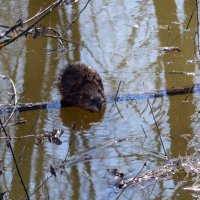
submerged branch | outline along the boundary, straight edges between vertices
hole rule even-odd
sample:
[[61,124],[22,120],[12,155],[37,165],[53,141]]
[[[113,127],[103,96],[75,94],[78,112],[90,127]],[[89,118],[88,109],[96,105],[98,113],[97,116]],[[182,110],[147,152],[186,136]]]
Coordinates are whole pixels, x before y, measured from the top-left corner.
[[[149,93],[129,94],[120,94],[122,95],[117,94],[117,98],[116,99],[116,94],[113,96],[107,96],[106,100],[108,104],[109,103],[113,103],[125,101],[137,100],[142,99],[155,98],[167,96],[180,95],[200,92],[200,84],[195,84],[197,85],[193,85],[178,87],[174,87],[170,89],[164,90],[157,90],[154,92]],[[14,105],[10,104],[0,104],[0,113],[9,113],[15,111],[21,112],[26,111],[42,109],[58,109],[62,107],[66,107],[71,106],[62,101],[55,101],[53,102],[46,102],[30,103],[26,103]]]

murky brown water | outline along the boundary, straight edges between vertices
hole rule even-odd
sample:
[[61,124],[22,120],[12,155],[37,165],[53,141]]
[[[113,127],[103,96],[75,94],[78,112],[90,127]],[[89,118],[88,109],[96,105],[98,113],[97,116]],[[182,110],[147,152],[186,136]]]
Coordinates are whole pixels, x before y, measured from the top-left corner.
[[[196,15],[192,18],[188,31],[185,30],[195,4],[195,0],[174,0],[166,1],[156,0],[152,1],[114,0],[96,1],[92,0],[67,35],[68,39],[83,43],[83,48],[65,53],[57,51],[47,53],[45,49],[54,49],[58,45],[55,40],[40,37],[36,39],[20,39],[12,45],[1,50],[0,59],[0,74],[8,75],[15,82],[18,93],[22,96],[22,102],[33,102],[59,100],[60,96],[56,86],[57,78],[64,65],[68,62],[80,61],[90,65],[99,72],[103,80],[107,96],[116,93],[120,81],[122,81],[119,93],[138,93],[177,86],[199,83],[199,76],[168,73],[175,71],[193,72],[199,75],[199,64],[196,60],[195,54],[194,37],[196,29]],[[63,129],[64,133],[61,138],[63,143],[59,146],[45,141],[37,146],[34,139],[23,139],[12,143],[15,154],[20,161],[20,169],[30,194],[46,177],[50,176],[49,165],[58,166],[69,152],[68,159],[75,155],[80,159],[84,154],[90,159],[86,162],[81,161],[75,165],[66,169],[62,175],[58,174],[56,178],[51,178],[31,197],[34,199],[116,199],[119,194],[112,186],[113,179],[106,169],[115,168],[120,168],[129,175],[137,174],[146,162],[147,164],[143,171],[154,168],[165,163],[164,151],[161,145],[155,124],[146,100],[139,100],[130,102],[121,102],[116,105],[108,104],[104,113],[96,114],[76,108],[52,109],[19,113],[14,116],[14,120],[27,119],[27,124],[11,126],[7,129],[12,136],[21,136],[33,134],[39,134],[56,129]],[[199,147],[199,119],[193,116],[199,109],[199,94],[188,95],[188,102],[184,102],[185,96],[167,97],[150,100],[163,141],[166,151],[170,158],[190,153],[190,147]],[[194,182],[190,181],[184,182],[184,177],[174,176],[171,180],[158,182],[152,181],[143,187],[140,185],[128,187],[118,199],[162,199],[166,198],[185,199],[193,199],[198,192],[184,190],[184,186],[191,186]],[[11,25],[22,15],[24,19],[30,17],[54,1],[46,0],[44,4],[37,0],[29,1],[15,0],[17,1],[1,1],[0,14],[0,24]],[[4,174],[0,176],[0,191],[10,190],[10,199],[24,199],[25,195],[14,166],[13,160],[5,141],[1,139],[0,152],[0,157],[3,161],[2,167]],[[47,26],[51,26],[64,33],[67,26],[87,2],[83,0],[71,7],[62,5],[42,22]],[[133,136],[138,139],[122,142],[95,149],[88,150],[113,138]],[[164,46],[176,46],[180,48],[181,52],[176,51],[165,53],[161,51]],[[6,103],[9,95],[1,95],[1,103]],[[1,90],[8,88],[5,83],[0,83]],[[141,125],[149,137],[145,138]],[[72,43],[68,47],[73,48]],[[75,130],[71,128],[75,125]]]

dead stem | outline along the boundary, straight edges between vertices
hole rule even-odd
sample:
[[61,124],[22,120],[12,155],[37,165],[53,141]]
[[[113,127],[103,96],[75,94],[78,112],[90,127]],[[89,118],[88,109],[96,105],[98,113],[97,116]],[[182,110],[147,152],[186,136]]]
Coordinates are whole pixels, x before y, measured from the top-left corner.
[[190,25],[190,23],[193,17],[194,12],[196,8],[196,3],[194,6],[191,14],[186,27],[186,29],[187,31]]
[[153,112],[151,105],[149,101],[149,99],[147,99],[148,104],[150,108],[152,116],[153,116],[154,122],[156,126],[158,135],[160,139],[161,144],[164,151],[165,156],[167,157],[167,154],[165,149],[164,144],[162,140],[162,139],[159,128],[158,129],[158,125]]
[[[90,148],[84,151],[78,153],[67,160],[67,158],[69,154],[69,149],[71,145],[71,141],[69,142],[69,146],[64,160],[57,166],[59,167],[54,167],[54,171],[55,173],[60,169],[64,169],[76,165],[81,162],[85,162],[91,159],[91,156],[87,155],[91,152],[100,148],[105,148],[111,146],[120,142],[129,141],[138,139],[140,139],[132,136],[127,136],[125,137],[111,139],[103,143],[98,144],[93,147]],[[51,174],[36,187],[29,195],[29,197],[30,197],[44,185],[50,178],[54,177],[55,176]]]
[[12,96],[11,101],[14,97],[14,104],[12,109],[10,113],[3,123],[3,126],[6,127],[13,115],[17,107],[18,101],[17,95],[16,88],[14,84],[13,80],[3,75],[0,75],[0,77],[4,80],[8,80],[11,84],[13,93]]
[[[5,40],[0,43],[0,48],[2,48],[6,46],[15,41],[22,36],[26,35],[28,32],[29,31],[37,24],[49,14],[61,3],[62,3],[63,0],[59,0],[53,3],[48,7],[41,12],[42,13],[36,14],[33,18],[32,16],[31,21],[39,16],[39,18],[34,22],[29,27],[23,31],[18,35],[17,36],[12,38],[8,40]],[[10,30],[6,31],[6,35],[8,35],[11,31],[15,30],[15,29],[23,24],[23,22],[18,22],[17,24],[10,28]],[[27,23],[28,19],[27,21],[24,22]]]
[[147,139],[147,135],[141,123],[141,128],[142,128],[144,135],[145,133],[145,135]]
[[[131,184],[131,181],[120,193],[116,199],[116,200],[120,199],[119,198],[122,194]],[[133,182],[135,178],[136,179],[138,176],[143,170],[146,165],[146,161],[143,165],[143,166],[139,172],[137,173],[133,180]]]
[[65,33],[63,34],[66,35],[66,33],[70,30],[72,26],[79,17],[82,12],[86,9],[91,0],[88,0],[86,4],[85,5],[78,14],[72,21],[68,26],[66,29]]
[[[195,34],[197,35],[197,42],[198,56],[200,53],[200,43],[199,38],[200,40],[199,31],[199,12],[198,1],[196,0],[195,9],[196,7],[196,16],[197,26],[197,30]],[[194,41],[195,43],[195,40]]]
[[119,114],[120,114],[121,118],[123,118],[123,117],[119,108],[117,104],[118,95],[121,84],[121,79],[120,82],[119,82],[117,90],[114,98],[114,102]]
[[14,152],[11,144],[9,135],[8,135],[2,122],[0,118],[0,125],[5,135],[8,139],[7,141],[7,145],[10,149],[12,155],[16,168],[17,171],[21,182],[23,187],[28,200],[29,200],[29,195],[27,189],[25,185],[20,171],[19,168]]

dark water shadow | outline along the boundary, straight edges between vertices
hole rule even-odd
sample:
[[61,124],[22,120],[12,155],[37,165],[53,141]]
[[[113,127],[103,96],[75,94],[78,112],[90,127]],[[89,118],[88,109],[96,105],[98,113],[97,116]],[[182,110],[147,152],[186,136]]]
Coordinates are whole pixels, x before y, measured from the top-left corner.
[[104,117],[105,109],[102,111],[97,113],[88,111],[80,108],[74,107],[65,107],[67,108],[62,108],[60,112],[60,117],[62,121],[64,126],[74,129],[77,131],[85,131],[89,130],[92,126],[102,121],[103,117]]

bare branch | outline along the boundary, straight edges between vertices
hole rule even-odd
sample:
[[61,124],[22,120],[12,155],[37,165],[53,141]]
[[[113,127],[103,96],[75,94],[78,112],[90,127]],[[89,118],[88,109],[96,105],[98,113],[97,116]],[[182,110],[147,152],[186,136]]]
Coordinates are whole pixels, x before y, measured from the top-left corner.
[[25,192],[28,200],[29,200],[29,197],[27,189],[22,178],[21,171],[20,173],[19,167],[17,163],[17,162],[12,146],[10,140],[9,133],[8,135],[3,124],[0,118],[0,125],[6,137],[8,137],[7,144],[10,149],[15,165],[19,176],[21,182]]
[[12,96],[11,101],[14,97],[14,105],[12,105],[12,109],[10,113],[7,117],[3,123],[4,128],[7,124],[8,124],[14,113],[17,107],[18,101],[17,95],[16,88],[14,84],[13,80],[6,76],[2,75],[0,75],[0,77],[4,80],[8,80],[11,84],[13,93]]
[[66,29],[65,34],[64,32],[64,36],[68,31],[69,30],[70,30],[72,26],[79,17],[82,12],[86,9],[91,0],[88,0],[84,7],[82,9],[78,14],[68,26]]
[[19,27],[20,27],[29,22],[35,20],[31,25],[15,37],[13,37],[10,39],[2,40],[4,41],[0,42],[0,48],[2,48],[15,41],[22,36],[26,35],[31,29],[49,14],[59,5],[64,1],[62,0],[57,0],[48,7],[42,11],[36,14],[36,15],[29,19],[24,22],[21,21],[23,20],[18,20],[19,22],[8,30],[5,33],[0,39],[8,35]]

